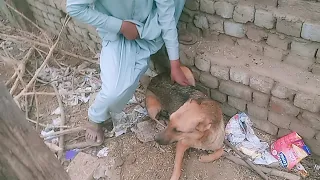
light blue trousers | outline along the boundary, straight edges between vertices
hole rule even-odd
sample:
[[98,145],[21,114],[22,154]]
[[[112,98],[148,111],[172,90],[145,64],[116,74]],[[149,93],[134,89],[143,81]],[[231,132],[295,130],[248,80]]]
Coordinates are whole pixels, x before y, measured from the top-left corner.
[[[132,21],[137,24],[140,37],[145,37],[145,38],[134,40],[127,40],[121,34],[119,39],[115,41],[102,41],[102,49],[100,57],[100,65],[102,85],[101,91],[97,95],[93,103],[89,108],[88,113],[89,120],[97,123],[101,123],[111,118],[110,112],[118,113],[121,112],[127,103],[132,97],[139,83],[140,77],[147,71],[151,55],[156,53],[164,44],[164,42],[160,35],[154,38],[148,36],[148,32],[159,31],[159,27],[157,19],[157,15],[154,11],[148,18],[147,22],[149,27],[149,30],[140,31],[141,23]],[[175,20],[177,24],[186,0],[175,0]]]

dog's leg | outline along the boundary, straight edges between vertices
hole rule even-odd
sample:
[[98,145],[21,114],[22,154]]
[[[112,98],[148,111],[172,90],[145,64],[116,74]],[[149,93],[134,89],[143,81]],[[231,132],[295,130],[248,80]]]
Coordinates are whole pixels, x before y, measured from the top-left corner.
[[199,161],[204,163],[211,162],[220,158],[223,154],[224,153],[223,148],[221,148],[217,150],[213,153],[208,155],[204,155],[199,158]]
[[185,151],[190,147],[186,145],[181,142],[178,142],[176,148],[176,153],[175,157],[174,168],[173,173],[170,180],[179,180],[180,176],[181,176],[181,172],[183,160],[183,158]]

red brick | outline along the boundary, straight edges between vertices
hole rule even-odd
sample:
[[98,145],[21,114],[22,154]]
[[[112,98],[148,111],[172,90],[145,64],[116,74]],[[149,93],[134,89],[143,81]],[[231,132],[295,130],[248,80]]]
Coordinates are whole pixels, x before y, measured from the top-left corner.
[[270,109],[275,112],[279,114],[285,114],[291,116],[297,116],[299,114],[300,110],[300,109],[294,106],[291,102],[287,100],[283,100],[275,97],[271,97],[270,104]]

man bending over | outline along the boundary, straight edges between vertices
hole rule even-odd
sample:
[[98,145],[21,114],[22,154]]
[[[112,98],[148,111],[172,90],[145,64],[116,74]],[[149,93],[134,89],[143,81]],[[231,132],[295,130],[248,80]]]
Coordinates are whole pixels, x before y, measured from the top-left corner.
[[[151,55],[156,53],[165,44],[170,61],[172,79],[179,84],[184,86],[188,85],[188,81],[180,69],[179,52],[179,46],[177,28],[177,24],[186,0],[67,0],[67,11],[70,16],[81,22],[86,23],[96,28],[99,35],[102,40],[102,48],[100,58],[100,63],[102,86],[93,103],[88,109],[89,125],[86,131],[86,139],[98,145],[102,144],[104,139],[104,133],[102,127],[102,123],[111,118],[110,112],[117,113],[121,112],[127,103],[132,97],[139,83],[140,78],[147,70]],[[190,42],[190,36],[186,35],[179,36],[181,41]]]

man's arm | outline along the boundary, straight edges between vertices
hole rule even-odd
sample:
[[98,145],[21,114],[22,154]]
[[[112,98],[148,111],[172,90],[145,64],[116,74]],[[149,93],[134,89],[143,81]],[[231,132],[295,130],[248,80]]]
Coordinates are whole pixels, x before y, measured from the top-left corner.
[[172,0],[155,0],[157,8],[157,11],[159,15],[159,24],[162,30],[162,37],[165,43],[165,44],[168,54],[170,60],[179,60],[179,46],[177,28],[177,24],[175,20],[175,8],[174,1]]
[[119,19],[99,12],[91,8],[90,5],[96,0],[67,0],[67,3],[66,8],[69,15],[82,22],[93,26],[96,28],[100,28],[104,29],[113,33],[119,33],[121,28],[122,22],[123,21]]

